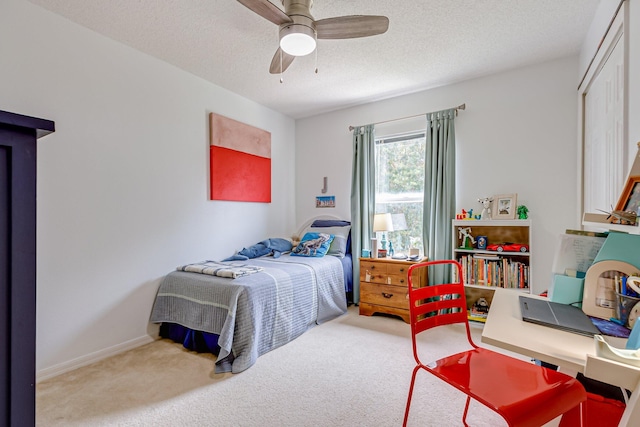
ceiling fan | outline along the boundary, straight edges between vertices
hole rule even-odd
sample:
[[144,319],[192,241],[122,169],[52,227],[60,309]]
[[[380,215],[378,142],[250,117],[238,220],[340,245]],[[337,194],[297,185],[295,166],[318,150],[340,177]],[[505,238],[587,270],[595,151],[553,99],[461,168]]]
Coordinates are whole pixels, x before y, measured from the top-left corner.
[[259,15],[279,26],[279,35],[280,45],[272,59],[269,71],[273,74],[278,74],[284,72],[297,56],[303,56],[315,51],[317,39],[341,39],[365,37],[386,33],[389,25],[389,19],[385,16],[361,15],[354,15],[315,20],[310,12],[314,0],[282,0],[285,10],[283,11],[267,0],[237,0],[242,4]]

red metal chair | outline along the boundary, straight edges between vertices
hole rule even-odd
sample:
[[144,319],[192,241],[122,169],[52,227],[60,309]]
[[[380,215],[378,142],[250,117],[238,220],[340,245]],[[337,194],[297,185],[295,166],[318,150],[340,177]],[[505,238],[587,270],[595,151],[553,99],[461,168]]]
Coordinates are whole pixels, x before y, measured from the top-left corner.
[[[464,426],[468,426],[466,420],[471,397],[501,415],[510,426],[539,427],[578,406],[581,414],[585,414],[583,402],[588,398],[585,389],[575,378],[562,373],[477,346],[472,339],[467,314],[465,291],[462,281],[462,268],[458,262],[449,260],[423,262],[412,265],[408,270],[408,295],[410,306],[410,322],[414,357],[417,364],[413,372],[407,400],[403,426],[407,424],[417,372],[422,369],[438,377],[467,395],[466,403],[462,418]],[[458,323],[464,324],[471,349],[428,363],[422,363],[415,337],[426,329]],[[457,282],[413,289],[411,280],[413,270],[438,265],[447,268],[447,264],[457,270]]]

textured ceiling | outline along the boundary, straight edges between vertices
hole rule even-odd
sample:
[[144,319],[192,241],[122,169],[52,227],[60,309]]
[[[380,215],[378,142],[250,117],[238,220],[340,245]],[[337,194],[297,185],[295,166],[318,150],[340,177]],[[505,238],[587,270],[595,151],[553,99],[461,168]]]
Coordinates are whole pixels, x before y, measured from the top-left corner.
[[[296,59],[283,75],[284,82],[280,84],[280,76],[269,74],[268,69],[278,43],[277,26],[233,0],[31,0],[30,1],[95,31],[167,62],[240,95],[294,118],[299,118],[447,84],[578,53],[599,2],[594,0],[315,0],[311,11],[316,20],[345,15],[387,15],[390,21],[388,33],[368,38],[341,40],[318,40],[316,75],[316,54]],[[283,9],[281,1],[271,0],[274,4]]]

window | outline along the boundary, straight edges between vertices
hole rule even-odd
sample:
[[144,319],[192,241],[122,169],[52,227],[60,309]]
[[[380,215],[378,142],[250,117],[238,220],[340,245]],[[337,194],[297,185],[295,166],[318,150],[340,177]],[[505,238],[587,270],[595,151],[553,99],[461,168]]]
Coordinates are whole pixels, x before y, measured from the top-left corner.
[[[398,135],[377,139],[375,149],[376,189],[376,213],[391,213],[394,220],[399,218],[396,214],[404,214],[406,222],[406,229],[386,233],[387,240],[392,242],[395,253],[407,253],[410,247],[423,248],[422,237],[422,225],[424,181],[425,133],[414,133]],[[396,220],[393,226],[397,227]]]

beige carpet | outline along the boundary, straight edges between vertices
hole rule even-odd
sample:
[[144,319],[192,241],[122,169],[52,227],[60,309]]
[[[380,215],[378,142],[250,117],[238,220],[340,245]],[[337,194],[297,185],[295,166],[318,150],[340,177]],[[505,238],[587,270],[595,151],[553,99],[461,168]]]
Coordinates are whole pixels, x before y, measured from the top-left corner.
[[[399,319],[380,316],[367,317],[358,315],[357,307],[350,307],[348,314],[310,330],[292,342],[260,357],[254,366],[239,374],[213,374],[214,356],[191,352],[168,340],[161,340],[42,382],[36,386],[37,426],[330,426],[401,426],[413,363],[408,326]],[[460,426],[464,400],[463,395],[429,374],[421,373],[418,378],[409,425],[417,426]],[[429,332],[429,348],[435,358],[466,348],[464,330],[458,327],[448,327],[443,331]],[[500,417],[478,404],[474,404],[468,418],[470,425],[491,427],[507,425]],[[480,343],[480,328],[474,328],[475,342]]]

